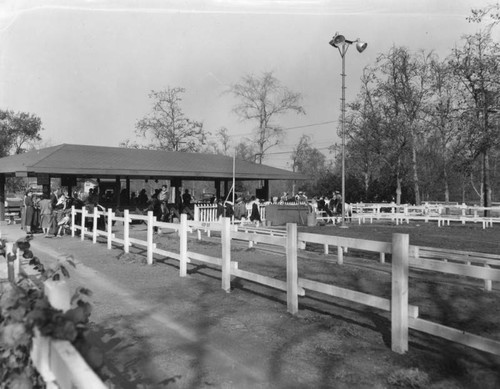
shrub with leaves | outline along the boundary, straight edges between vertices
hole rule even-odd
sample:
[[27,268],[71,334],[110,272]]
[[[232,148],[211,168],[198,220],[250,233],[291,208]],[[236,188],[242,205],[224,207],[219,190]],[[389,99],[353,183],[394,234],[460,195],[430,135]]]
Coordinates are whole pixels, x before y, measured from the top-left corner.
[[43,381],[36,371],[30,359],[30,353],[34,332],[34,328],[38,328],[41,334],[50,338],[70,341],[85,359],[92,368],[97,369],[103,365],[103,356],[94,346],[90,345],[86,338],[91,310],[91,306],[84,298],[91,295],[90,289],[78,288],[71,299],[71,310],[63,312],[52,307],[43,291],[35,284],[50,279],[56,281],[63,277],[69,277],[69,271],[60,263],[55,269],[46,269],[37,257],[31,252],[29,240],[22,240],[15,243],[14,248],[14,254],[6,254],[5,241],[0,241],[0,253],[7,257],[8,262],[14,262],[16,255],[16,250],[22,250],[24,258],[30,258],[30,263],[40,274],[34,281],[22,275],[16,283],[4,283],[0,291],[0,389],[7,388],[33,388],[44,387]]

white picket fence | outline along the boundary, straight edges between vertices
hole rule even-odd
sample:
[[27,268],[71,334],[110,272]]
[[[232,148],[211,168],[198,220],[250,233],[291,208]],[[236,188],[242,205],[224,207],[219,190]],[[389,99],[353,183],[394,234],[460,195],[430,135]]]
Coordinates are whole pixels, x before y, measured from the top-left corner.
[[[35,328],[30,355],[33,364],[42,377],[48,389],[103,389],[107,387],[69,341],[55,339],[41,335],[39,330]],[[53,307],[64,312],[71,308],[71,292],[66,281],[56,281],[48,280],[43,283],[45,296]],[[27,271],[26,267],[28,260],[23,258],[21,250],[17,249],[15,253],[13,244],[9,243],[6,250],[8,254],[15,254],[15,260],[7,265],[8,280],[14,283],[19,279],[19,274]]]
[[[217,215],[217,204],[194,204],[194,221],[203,222],[215,222],[218,220]],[[266,219],[266,204],[259,204],[259,212],[263,223]],[[250,215],[248,213],[245,217],[246,220],[249,220]],[[232,222],[239,222],[233,218]]]
[[[276,234],[264,233],[244,226],[242,231],[238,225],[231,225],[228,217],[216,222],[187,221],[187,215],[181,215],[180,224],[158,222],[150,211],[147,216],[131,215],[126,210],[123,217],[116,217],[111,210],[101,212],[94,209],[94,214],[87,214],[86,210],[76,210],[72,208],[72,220],[78,212],[82,214],[82,225],[72,225],[72,236],[76,230],[81,230],[81,239],[90,236],[95,244],[97,235],[106,236],[109,249],[114,244],[121,245],[127,253],[132,245],[146,246],[147,252],[147,264],[153,264],[154,254],[179,260],[179,275],[184,278],[187,274],[187,265],[193,261],[206,262],[221,268],[221,286],[226,292],[230,291],[232,275],[287,292],[287,311],[295,315],[298,311],[298,297],[305,295],[307,290],[321,293],[390,312],[391,316],[392,350],[401,354],[408,350],[408,330],[411,328],[500,356],[500,342],[419,318],[418,307],[408,304],[409,285],[408,281],[410,268],[420,269],[478,278],[491,282],[500,282],[500,261],[488,261],[488,266],[477,266],[477,262],[471,260],[467,263],[456,263],[455,258],[449,262],[422,255],[422,249],[409,245],[409,236],[405,234],[393,234],[392,243],[298,232],[296,224],[287,224],[286,230]],[[343,255],[349,248],[379,253],[381,260],[389,253],[392,257],[392,293],[389,299],[299,277],[297,263],[299,246],[304,247],[308,242],[337,247],[337,259],[339,264],[343,264]],[[278,246],[285,249],[286,257],[286,281],[280,280],[268,276],[239,269],[238,262],[231,260],[231,243],[235,240]],[[190,251],[188,247],[188,233],[195,230],[219,231],[221,238],[221,255],[216,257]],[[179,246],[170,250],[158,249],[153,242],[153,227],[175,229],[179,235]],[[129,233],[129,224],[133,219],[147,221],[147,236],[146,241],[130,238]],[[113,221],[123,221],[123,238],[117,238],[112,230]],[[102,216],[107,217],[107,231],[97,231],[97,219]],[[93,219],[93,231],[89,233],[83,224],[86,217]]]

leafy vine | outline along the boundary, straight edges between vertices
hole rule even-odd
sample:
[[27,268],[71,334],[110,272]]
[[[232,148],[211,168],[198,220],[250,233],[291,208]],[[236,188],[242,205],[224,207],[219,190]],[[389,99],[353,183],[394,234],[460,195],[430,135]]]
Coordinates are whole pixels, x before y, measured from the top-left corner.
[[[40,260],[30,249],[29,239],[25,238],[14,243],[12,252],[7,252],[7,244],[6,240],[0,240],[0,255],[6,257],[8,266],[12,266],[17,256],[17,250],[21,251],[23,257],[30,260],[29,264],[40,273],[33,279],[20,272],[19,279],[14,282],[0,284],[0,389],[9,388],[44,388],[45,384],[33,365],[30,355],[36,327],[41,335],[56,339],[70,341],[87,362],[94,370],[98,370],[103,364],[103,355],[99,350],[88,342],[87,337],[89,329],[89,317],[91,313],[91,305],[85,298],[91,296],[91,291],[85,288],[77,288],[71,299],[71,308],[65,312],[54,308],[50,304],[41,286],[44,281],[49,280],[57,281],[63,278],[69,278],[70,274],[65,266],[61,262],[54,268],[46,268]],[[75,266],[72,261],[66,260],[70,265]]]

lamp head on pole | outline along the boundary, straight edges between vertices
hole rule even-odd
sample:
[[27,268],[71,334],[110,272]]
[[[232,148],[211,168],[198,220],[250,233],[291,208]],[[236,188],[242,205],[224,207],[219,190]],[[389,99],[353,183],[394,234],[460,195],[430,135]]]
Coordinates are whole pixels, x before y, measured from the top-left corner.
[[360,41],[359,37],[356,42],[356,47],[359,53],[362,53],[367,47],[367,43],[365,42]]
[[346,41],[344,36],[339,34],[340,33],[336,33],[329,43],[332,46],[336,48],[337,48],[345,43],[345,41]]

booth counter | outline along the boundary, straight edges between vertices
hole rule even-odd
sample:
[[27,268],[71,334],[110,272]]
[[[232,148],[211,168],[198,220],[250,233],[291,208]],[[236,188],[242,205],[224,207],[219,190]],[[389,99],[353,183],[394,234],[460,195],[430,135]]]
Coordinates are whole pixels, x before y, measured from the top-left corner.
[[266,206],[266,222],[272,226],[283,225],[287,223],[295,223],[298,225],[308,225],[308,219],[309,207],[306,205],[289,205],[271,204]]

